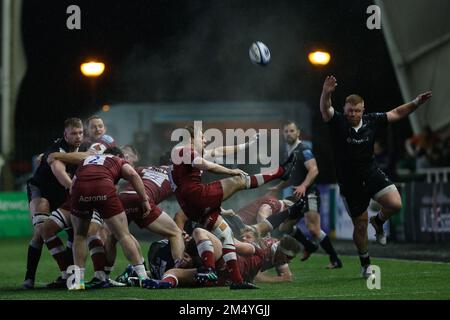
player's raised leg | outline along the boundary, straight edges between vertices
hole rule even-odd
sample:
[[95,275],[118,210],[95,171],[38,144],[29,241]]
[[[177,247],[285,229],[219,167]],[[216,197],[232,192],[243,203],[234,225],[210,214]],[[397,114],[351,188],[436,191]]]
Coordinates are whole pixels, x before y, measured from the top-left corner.
[[377,215],[370,218],[370,223],[374,228],[376,232],[376,238],[378,243],[382,245],[386,245],[387,241],[383,228],[384,223],[388,220],[395,214],[399,212],[402,208],[402,204],[401,197],[398,191],[394,185],[390,185],[382,190],[374,196],[375,200],[380,204],[382,208],[377,214]]

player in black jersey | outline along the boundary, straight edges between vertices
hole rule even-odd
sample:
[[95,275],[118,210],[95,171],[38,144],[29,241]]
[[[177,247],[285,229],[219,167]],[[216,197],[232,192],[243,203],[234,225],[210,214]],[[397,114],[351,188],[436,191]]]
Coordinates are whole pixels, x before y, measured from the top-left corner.
[[314,182],[319,172],[316,160],[310,147],[300,140],[300,130],[294,122],[291,121],[284,124],[283,129],[283,133],[286,144],[287,157],[294,153],[295,161],[289,180],[278,185],[274,189],[279,190],[289,185],[293,187],[293,194],[296,199],[305,197],[306,204],[302,212],[304,216],[306,225],[312,237],[312,240],[307,239],[300,229],[295,226],[291,229],[292,224],[288,223],[284,224],[280,229],[284,231],[288,232],[304,246],[304,254],[301,260],[304,261],[321,246],[329,256],[330,264],[326,267],[329,269],[341,268],[342,264],[329,238],[321,228],[320,219],[320,193]]
[[330,130],[331,141],[334,153],[336,172],[341,194],[354,226],[353,238],[360,257],[363,277],[368,277],[371,273],[367,231],[368,223],[367,207],[371,198],[378,202],[382,207],[379,213],[369,220],[376,231],[377,242],[382,245],[386,245],[386,239],[383,229],[383,223],[400,210],[402,206],[400,194],[394,184],[376,165],[373,155],[374,137],[377,129],[386,127],[388,123],[403,119],[432,97],[431,91],[420,94],[412,101],[397,107],[388,112],[364,114],[364,101],[360,96],[353,94],[345,99],[344,113],[340,113],[333,108],[331,102],[331,95],[337,85],[336,78],[330,75],[325,79],[320,100],[320,109],[323,121],[327,123]]
[[48,219],[51,212],[61,206],[66,199],[71,183],[72,178],[77,166],[73,165],[66,165],[60,161],[54,162],[51,166],[47,162],[47,158],[50,153],[55,152],[71,152],[78,151],[83,139],[83,128],[82,121],[77,118],[69,118],[64,123],[64,137],[56,140],[46,151],[43,156],[39,166],[33,176],[27,183],[27,190],[30,212],[34,229],[34,232],[28,248],[27,265],[27,270],[23,287],[29,289],[34,287],[34,281],[37,268],[41,254],[43,242],[41,234],[43,223]]

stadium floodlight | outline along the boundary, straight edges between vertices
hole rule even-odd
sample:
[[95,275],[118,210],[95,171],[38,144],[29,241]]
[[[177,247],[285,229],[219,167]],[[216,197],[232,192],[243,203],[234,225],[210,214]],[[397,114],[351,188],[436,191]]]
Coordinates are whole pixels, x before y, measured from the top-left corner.
[[311,64],[316,65],[322,66],[323,65],[327,65],[329,62],[331,58],[331,57],[330,53],[322,51],[317,51],[309,53],[308,58]]
[[91,61],[90,62],[82,63],[80,67],[80,69],[83,75],[87,77],[97,77],[101,75],[104,71],[105,67],[105,64],[101,62],[97,62]]

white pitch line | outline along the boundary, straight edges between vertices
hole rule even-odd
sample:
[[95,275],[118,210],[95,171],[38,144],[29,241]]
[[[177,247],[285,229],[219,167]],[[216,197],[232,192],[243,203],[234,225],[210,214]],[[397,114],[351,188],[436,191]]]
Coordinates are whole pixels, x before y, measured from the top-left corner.
[[[371,259],[386,260],[390,260],[404,262],[426,263],[438,264],[449,265],[450,267],[450,262],[435,261],[423,260],[419,260],[403,259],[397,258],[381,257],[377,257],[371,256],[370,255]],[[355,255],[340,255],[338,256],[349,257],[358,257]],[[318,253],[317,255],[325,256],[329,256],[327,255],[322,253]]]
[[434,294],[449,293],[446,291],[419,291],[415,292],[399,292],[381,293],[375,292],[368,294],[361,293],[359,294],[346,294],[326,295],[308,296],[286,297],[289,299],[303,299],[322,298],[326,298],[347,297],[355,297],[380,296],[399,295],[403,295],[407,294],[409,295],[430,294]]

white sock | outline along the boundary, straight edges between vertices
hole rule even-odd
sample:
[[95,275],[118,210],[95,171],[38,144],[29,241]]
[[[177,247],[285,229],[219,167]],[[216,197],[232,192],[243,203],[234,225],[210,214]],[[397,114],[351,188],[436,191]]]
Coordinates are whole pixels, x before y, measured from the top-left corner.
[[140,280],[148,279],[148,277],[147,273],[143,264],[139,264],[134,266],[133,266],[135,271],[137,274]]
[[312,242],[317,246],[319,246],[320,242],[322,242],[322,241],[326,236],[326,234],[322,229],[319,234],[319,236],[315,237],[314,237]]
[[100,280],[103,281],[107,280],[106,279],[106,273],[103,271],[95,271],[94,276]]

